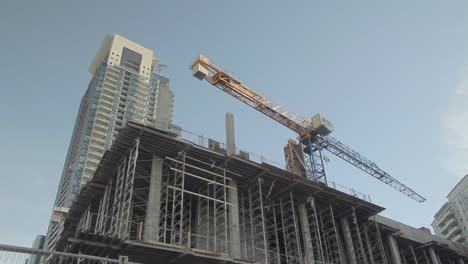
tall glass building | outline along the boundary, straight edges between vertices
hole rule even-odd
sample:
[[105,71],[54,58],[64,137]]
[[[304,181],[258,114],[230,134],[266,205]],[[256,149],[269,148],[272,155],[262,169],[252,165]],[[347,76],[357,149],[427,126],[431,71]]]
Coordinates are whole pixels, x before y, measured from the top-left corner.
[[[33,242],[32,248],[37,249],[43,249],[45,238],[46,237],[42,235],[38,235]],[[31,254],[28,260],[27,259],[27,264],[39,264],[40,258],[40,256],[36,254]]]
[[111,145],[119,131],[125,124],[127,120],[131,120],[160,129],[168,129],[172,119],[173,103],[173,95],[169,88],[169,80],[156,71],[159,60],[153,57],[153,51],[127,39],[119,35],[106,36],[89,68],[92,78],[82,99],[67,154],[46,238],[45,245],[46,249],[52,250],[63,229],[63,221],[73,200],[75,194],[79,192],[80,188],[90,180],[104,153]]

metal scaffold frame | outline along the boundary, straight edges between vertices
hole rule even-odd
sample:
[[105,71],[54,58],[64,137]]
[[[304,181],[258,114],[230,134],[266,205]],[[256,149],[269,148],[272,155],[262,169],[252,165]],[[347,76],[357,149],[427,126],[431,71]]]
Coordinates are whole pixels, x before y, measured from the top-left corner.
[[361,235],[364,241],[364,246],[368,263],[373,264],[389,264],[386,256],[382,239],[378,226],[374,218],[362,222],[362,226]]
[[410,247],[400,247],[399,252],[400,250],[400,255],[401,259],[404,264],[419,264],[417,257],[414,250],[412,246],[408,246]]
[[347,217],[347,220],[351,220],[350,228],[351,230],[351,236],[353,243],[356,258],[358,263],[366,264],[370,264],[372,262],[369,262],[367,256],[361,232],[361,228],[359,224],[356,216],[354,206],[352,209],[352,213],[350,217]]
[[[169,162],[168,170],[164,173],[162,182],[159,230],[159,242],[173,245],[193,247],[204,250],[221,253],[228,254],[228,227],[227,223],[228,213],[227,209],[229,204],[227,201],[227,182],[229,179],[226,175],[225,169],[213,166],[188,156],[184,153],[181,153],[177,159],[166,157]],[[186,180],[190,180],[190,187],[185,184]],[[192,209],[197,208],[196,214]]]
[[415,249],[413,248],[414,253],[415,251],[416,259],[418,264],[431,264],[429,257],[429,255],[424,248],[419,249]]
[[[306,264],[304,253],[302,231],[299,222],[298,208],[292,190],[278,195],[270,195],[276,181],[266,182],[260,175],[251,179],[248,183],[239,188],[231,187],[229,173],[225,168],[216,166],[212,161],[204,161],[189,156],[184,151],[173,157],[162,157],[159,211],[155,239],[161,243],[182,247],[187,247],[226,255],[230,255],[230,243],[239,243],[241,259],[274,264]],[[88,206],[82,214],[78,227],[81,232],[89,232],[122,240],[143,240],[146,230],[145,223],[147,219],[148,199],[153,167],[151,161],[155,159],[153,155],[139,148],[139,140],[136,140],[133,146],[120,160],[115,169],[114,176],[110,178],[96,207]],[[304,205],[310,236],[312,243],[312,253],[314,261],[321,264],[345,264],[343,248],[332,205],[318,205],[312,196],[308,198]],[[351,229],[359,263],[374,264],[387,264],[378,228],[374,221],[366,221],[358,224],[353,211]],[[239,241],[230,241],[231,232],[237,232],[229,230],[230,206],[238,206],[239,216]],[[235,190],[238,194],[238,201],[228,201],[228,189]]]
[[298,224],[292,192],[289,192],[289,197],[286,199],[280,198],[280,209],[282,221],[282,228],[286,261],[289,264],[303,264],[303,257],[299,232]]
[[[375,216],[383,208],[300,177],[266,164],[258,164],[246,161],[237,156],[224,156],[214,151],[203,150],[193,145],[180,144],[177,148],[160,151],[172,141],[180,142],[164,134],[164,140],[154,140],[154,134],[146,135],[142,132],[133,131],[124,142],[118,142],[118,148],[110,151],[89,183],[83,187],[76,202],[65,219],[65,229],[59,241],[64,251],[103,256],[115,256],[122,252],[144,263],[151,262],[154,256],[161,256],[158,263],[175,263],[184,257],[184,262],[197,261],[201,263],[209,258],[214,261],[263,263],[274,264],[362,264],[387,264],[400,261],[405,264],[430,264],[439,258],[444,263],[457,263],[463,257],[463,248],[453,251],[442,244],[422,243],[400,236],[391,221]],[[137,255],[144,250],[145,256]],[[383,242],[381,232],[386,236]]]
[[243,259],[255,261],[262,261],[268,264],[269,258],[266,223],[264,222],[265,216],[265,204],[264,206],[262,187],[263,179],[259,177],[251,182],[251,185],[239,190],[241,194],[241,200],[239,203],[240,210],[243,214],[240,220],[242,228],[243,238],[241,242],[244,249]]
[[321,227],[321,231],[323,235],[324,254],[326,259],[325,263],[336,264],[344,264],[343,255],[343,251],[335,219],[332,205],[324,206],[319,212],[320,223]]
[[137,139],[130,151],[121,158],[116,170],[116,174],[115,178],[111,178],[105,189],[104,193],[99,202],[99,205],[94,208],[89,205],[82,215],[78,223],[78,231],[87,232],[91,231],[99,235],[108,236],[124,240],[130,238],[132,225],[131,223],[132,213],[135,207],[134,199],[135,195],[135,191],[133,190],[139,151],[139,140]]
[[312,243],[312,252],[313,258],[316,262],[321,263],[325,263],[324,246],[322,238],[324,236],[321,232],[320,219],[315,202],[315,200],[313,197],[309,197],[308,201],[305,203],[309,227],[309,233],[311,237]]

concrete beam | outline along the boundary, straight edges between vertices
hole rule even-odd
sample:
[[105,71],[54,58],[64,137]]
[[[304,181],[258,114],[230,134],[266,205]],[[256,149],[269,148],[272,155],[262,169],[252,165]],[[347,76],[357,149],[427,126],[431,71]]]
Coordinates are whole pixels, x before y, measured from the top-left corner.
[[144,232],[144,240],[151,240],[156,241],[158,240],[159,226],[160,215],[161,193],[161,187],[163,168],[163,159],[156,156],[154,156],[152,161],[149,192],[145,223]]
[[302,203],[298,205],[298,211],[301,227],[302,232],[302,236],[304,243],[304,254],[305,264],[313,264],[315,263],[313,251],[313,247],[312,240],[310,232],[309,223],[306,208],[304,203]]
[[402,264],[402,261],[400,255],[399,249],[397,245],[397,243],[393,235],[392,234],[388,234],[387,237],[387,239],[390,251],[390,258],[391,258],[393,263],[396,264]]
[[349,224],[347,217],[341,217],[340,220],[341,225],[343,230],[343,234],[345,242],[348,259],[350,264],[358,264],[356,255],[353,243],[350,229]]

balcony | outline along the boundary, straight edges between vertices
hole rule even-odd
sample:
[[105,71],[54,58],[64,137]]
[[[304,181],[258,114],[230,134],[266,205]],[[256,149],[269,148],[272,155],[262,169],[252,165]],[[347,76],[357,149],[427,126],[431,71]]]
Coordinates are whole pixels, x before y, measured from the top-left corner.
[[445,222],[440,225],[440,233],[444,234],[445,233],[449,232],[451,230],[450,228],[457,224],[455,218],[450,218],[449,220]]
[[441,218],[442,220],[441,222],[447,221],[449,219],[454,217],[454,212],[450,209],[452,208],[448,208],[448,210],[443,214]]
[[453,237],[461,233],[462,232],[461,228],[457,225],[455,226],[451,229],[450,230],[447,234],[446,236],[449,240],[453,240]]
[[463,243],[465,239],[462,233],[459,234],[454,236],[451,240],[455,242],[462,243]]

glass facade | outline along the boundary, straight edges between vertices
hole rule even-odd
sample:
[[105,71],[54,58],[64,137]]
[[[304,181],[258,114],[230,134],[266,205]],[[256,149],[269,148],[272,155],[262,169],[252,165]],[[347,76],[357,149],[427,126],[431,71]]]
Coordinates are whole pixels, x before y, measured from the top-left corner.
[[[32,248],[39,249],[43,249],[45,238],[46,237],[42,235],[38,235],[35,239],[33,243]],[[40,256],[32,253],[27,262],[27,264],[38,264],[40,260]]]
[[[167,129],[172,119],[173,95],[169,88],[169,80],[154,70],[156,59],[152,58],[153,64],[149,67],[142,66],[143,56],[140,52],[132,50],[134,43],[119,36],[118,40],[124,47],[120,50],[121,64],[114,63],[109,58],[111,51],[107,49],[107,56],[101,59],[100,63],[97,67],[85,93],[81,101],[63,170],[46,239],[46,248],[52,250],[63,228],[63,220],[66,215],[75,195],[79,192],[80,188],[90,180],[100,161],[105,151],[110,148],[117,135],[128,120],[134,121],[161,129]],[[116,46],[114,38],[112,44]],[[120,56],[112,52],[113,56]]]

